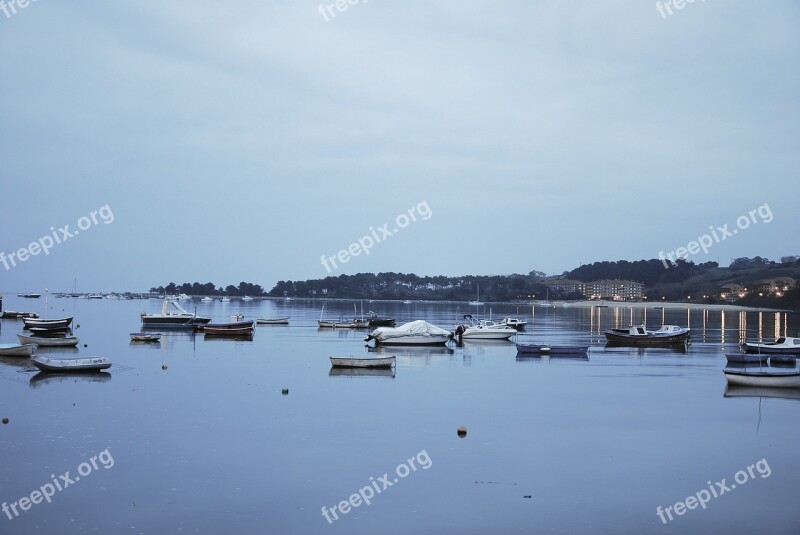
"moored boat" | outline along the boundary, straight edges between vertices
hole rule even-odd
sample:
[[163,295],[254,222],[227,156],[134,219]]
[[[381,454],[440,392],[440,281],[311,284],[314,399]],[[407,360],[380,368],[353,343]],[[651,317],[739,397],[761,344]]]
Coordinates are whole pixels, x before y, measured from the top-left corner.
[[160,342],[162,334],[148,333],[130,333],[130,337],[131,341],[142,342]]
[[256,325],[288,325],[290,317],[281,317],[277,318],[256,318]]
[[79,343],[79,339],[73,336],[63,337],[51,337],[29,336],[18,334],[17,336],[21,344],[36,344],[40,347],[74,347]]
[[368,316],[368,325],[370,328],[385,327],[394,327],[396,323],[395,318],[384,318],[380,317],[377,313],[373,311],[369,311]]
[[375,344],[390,345],[444,345],[452,338],[453,333],[422,320],[416,320],[402,325],[398,327],[380,327],[374,330],[370,335],[365,338],[365,341],[375,340]]
[[800,355],[800,338],[788,338],[780,337],[774,342],[765,343],[761,342],[746,341],[742,344],[742,348],[748,353],[784,354]]
[[517,318],[506,317],[498,323],[504,325],[506,325],[515,329],[518,331],[524,331],[526,326],[529,323],[526,321],[524,321]]
[[518,333],[517,329],[488,320],[482,320],[478,321],[470,314],[464,315],[465,324],[457,325],[455,329],[455,336],[464,340],[507,340]]
[[7,310],[2,312],[2,316],[0,318],[5,319],[16,319],[33,318],[37,318],[40,316],[36,313],[31,312],[27,312],[9,311]]
[[729,385],[778,388],[800,388],[800,370],[796,370],[781,372],[770,370],[749,370],[747,369],[737,370],[726,368],[723,372]]
[[206,335],[227,336],[252,336],[255,329],[255,323],[252,321],[240,321],[238,322],[212,324],[210,323],[202,326],[202,330]]
[[653,331],[647,330],[644,325],[637,325],[624,329],[610,329],[605,331],[606,339],[611,342],[631,342],[644,344],[661,343],[673,343],[686,341],[689,337],[690,333],[690,329],[672,325],[664,325],[660,329]]
[[37,327],[54,329],[59,328],[66,328],[70,326],[73,320],[73,317],[65,317],[67,318],[53,319],[23,318],[25,328]]
[[[150,314],[142,312],[140,316],[143,326],[148,327],[190,327],[209,323],[212,318],[203,317],[186,311],[180,304],[173,300],[165,299],[162,304],[162,310],[160,314]],[[171,307],[177,311],[172,311]]]
[[588,352],[589,346],[585,345],[579,346],[553,345],[526,343],[517,343],[516,347],[519,354],[561,355],[584,355]]
[[0,344],[0,356],[13,357],[29,357],[34,354],[38,346],[36,343],[27,343],[23,344]]
[[64,359],[58,359],[41,356],[34,356],[30,359],[36,367],[45,372],[97,372],[109,368],[112,364],[110,360],[104,357],[88,357]]
[[390,368],[395,365],[396,356],[390,356],[392,357],[366,358],[344,357],[330,357],[330,360],[333,367],[356,368]]
[[38,336],[61,336],[71,332],[71,327],[29,327],[28,329],[33,335]]

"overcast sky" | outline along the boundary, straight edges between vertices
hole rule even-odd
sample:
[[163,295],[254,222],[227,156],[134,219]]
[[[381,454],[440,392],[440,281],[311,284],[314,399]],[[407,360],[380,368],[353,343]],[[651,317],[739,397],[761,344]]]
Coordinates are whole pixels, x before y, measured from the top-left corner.
[[[697,262],[761,255],[774,259],[799,252],[798,178],[800,157],[800,2],[697,1],[662,17],[653,1],[359,1],[342,11],[321,9],[319,1],[39,1],[0,13],[0,249],[6,256],[68,224],[72,234],[81,218],[107,205],[114,222],[101,220],[43,253],[0,269],[0,292],[69,290],[76,278],[79,291],[139,290],[170,282],[260,283],[269,290],[276,282],[364,272],[392,271],[431,275],[526,273],[534,269],[556,274],[591,261],[652,258],[683,246],[715,227],[736,228],[736,219],[767,203],[772,221],[754,215],[759,222],[690,257]],[[321,262],[387,223],[392,236],[328,272]],[[427,216],[398,229],[397,216],[421,205]]]

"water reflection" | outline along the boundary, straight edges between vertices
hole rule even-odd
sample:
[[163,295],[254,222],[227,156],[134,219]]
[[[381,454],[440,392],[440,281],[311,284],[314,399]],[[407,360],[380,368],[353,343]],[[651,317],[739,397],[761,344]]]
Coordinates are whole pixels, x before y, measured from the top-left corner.
[[786,399],[800,400],[800,389],[790,388],[779,388],[757,387],[747,386],[727,385],[724,394],[724,398],[739,397],[777,398]]
[[395,368],[386,369],[366,368],[351,368],[331,367],[329,373],[329,377],[360,377],[364,376],[369,377],[386,377],[395,378]]
[[33,388],[39,388],[46,384],[81,383],[104,383],[109,381],[112,377],[111,373],[106,372],[86,373],[50,373],[40,372],[30,378],[29,384]]

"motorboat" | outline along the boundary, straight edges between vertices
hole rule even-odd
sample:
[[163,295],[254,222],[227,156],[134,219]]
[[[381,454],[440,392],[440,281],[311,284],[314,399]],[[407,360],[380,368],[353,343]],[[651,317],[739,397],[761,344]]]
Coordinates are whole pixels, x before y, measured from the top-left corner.
[[330,360],[333,367],[358,368],[390,368],[395,365],[396,356],[391,356],[389,357],[355,358],[353,357],[330,357]]
[[765,343],[763,342],[747,341],[742,344],[742,348],[748,353],[786,354],[800,355],[800,338],[787,338],[781,337],[773,342]]
[[221,298],[220,301],[224,303],[230,302],[231,300],[230,298],[226,296]]
[[527,321],[524,321],[517,318],[505,317],[498,323],[502,325],[506,325],[515,329],[518,331],[523,331],[528,323]]
[[42,294],[36,293],[20,293],[19,292],[18,297],[29,298],[40,298]]
[[96,293],[92,293],[87,296],[88,299],[104,299],[104,296],[101,294]]
[[[209,323],[211,318],[199,316],[195,313],[191,313],[185,310],[180,304],[173,300],[165,299],[162,305],[162,311],[158,314],[153,314],[141,313],[141,319],[143,326],[150,327],[190,327]],[[171,307],[177,311],[171,311],[170,307]]]
[[73,320],[73,317],[65,317],[67,318],[55,319],[22,318],[26,329],[27,328],[37,327],[53,329],[62,328],[68,328],[71,324]]
[[396,323],[395,318],[381,318],[377,313],[373,311],[368,311],[368,325],[370,328],[385,327],[394,327]]
[[665,325],[654,331],[647,330],[644,324],[631,327],[624,329],[610,329],[605,331],[606,339],[611,342],[631,342],[643,344],[684,342],[690,337],[690,329],[672,325]]
[[130,337],[131,341],[138,342],[160,342],[162,334],[150,333],[130,333]]
[[529,343],[517,343],[516,346],[518,354],[557,355],[585,355],[588,351],[589,347],[588,345],[576,346],[539,344]]
[[470,314],[464,315],[465,324],[457,325],[455,329],[455,336],[463,340],[507,340],[518,333],[517,329],[489,320],[477,320]]
[[800,388],[800,370],[781,371],[758,369],[734,369],[726,368],[723,372],[729,385],[778,388]]
[[241,298],[242,301],[253,301],[254,299],[253,297],[247,296],[246,295]]
[[29,357],[34,354],[38,346],[36,343],[28,343],[24,344],[0,344],[0,356],[11,357]]
[[212,297],[206,296],[199,301],[204,302],[213,302],[214,300]]
[[80,372],[95,372],[110,368],[112,364],[110,360],[104,357],[85,357],[79,358],[59,359],[41,356],[34,356],[30,359],[36,367],[45,372],[67,373]]
[[398,327],[380,327],[374,330],[370,335],[365,338],[365,341],[375,340],[376,345],[441,345],[445,344],[452,338],[453,332],[446,330],[422,320],[411,321]]
[[40,347],[74,347],[79,343],[79,339],[74,336],[54,337],[28,336],[19,334],[17,336],[21,344],[36,344]]

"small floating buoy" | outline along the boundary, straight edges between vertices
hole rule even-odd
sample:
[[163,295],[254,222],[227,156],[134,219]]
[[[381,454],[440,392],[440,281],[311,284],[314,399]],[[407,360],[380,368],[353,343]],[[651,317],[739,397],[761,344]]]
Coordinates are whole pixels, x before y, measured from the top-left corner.
[[461,438],[463,438],[467,435],[467,431],[466,427],[462,426],[460,426],[457,431],[457,435]]
[[523,498],[526,499],[530,499],[533,497],[530,495],[524,495]]
[[8,417],[4,417],[2,420],[3,425],[4,424],[8,424],[9,423],[9,419]]
[[161,370],[167,370],[168,368],[169,367],[165,364],[163,364],[161,368],[163,369]]
[[77,323],[76,328],[80,328],[80,324],[78,324]]
[[86,344],[84,344],[84,348],[88,347],[88,345]]
[[282,388],[282,394],[284,395],[288,395],[289,391],[289,389],[288,388],[284,388],[283,390]]

